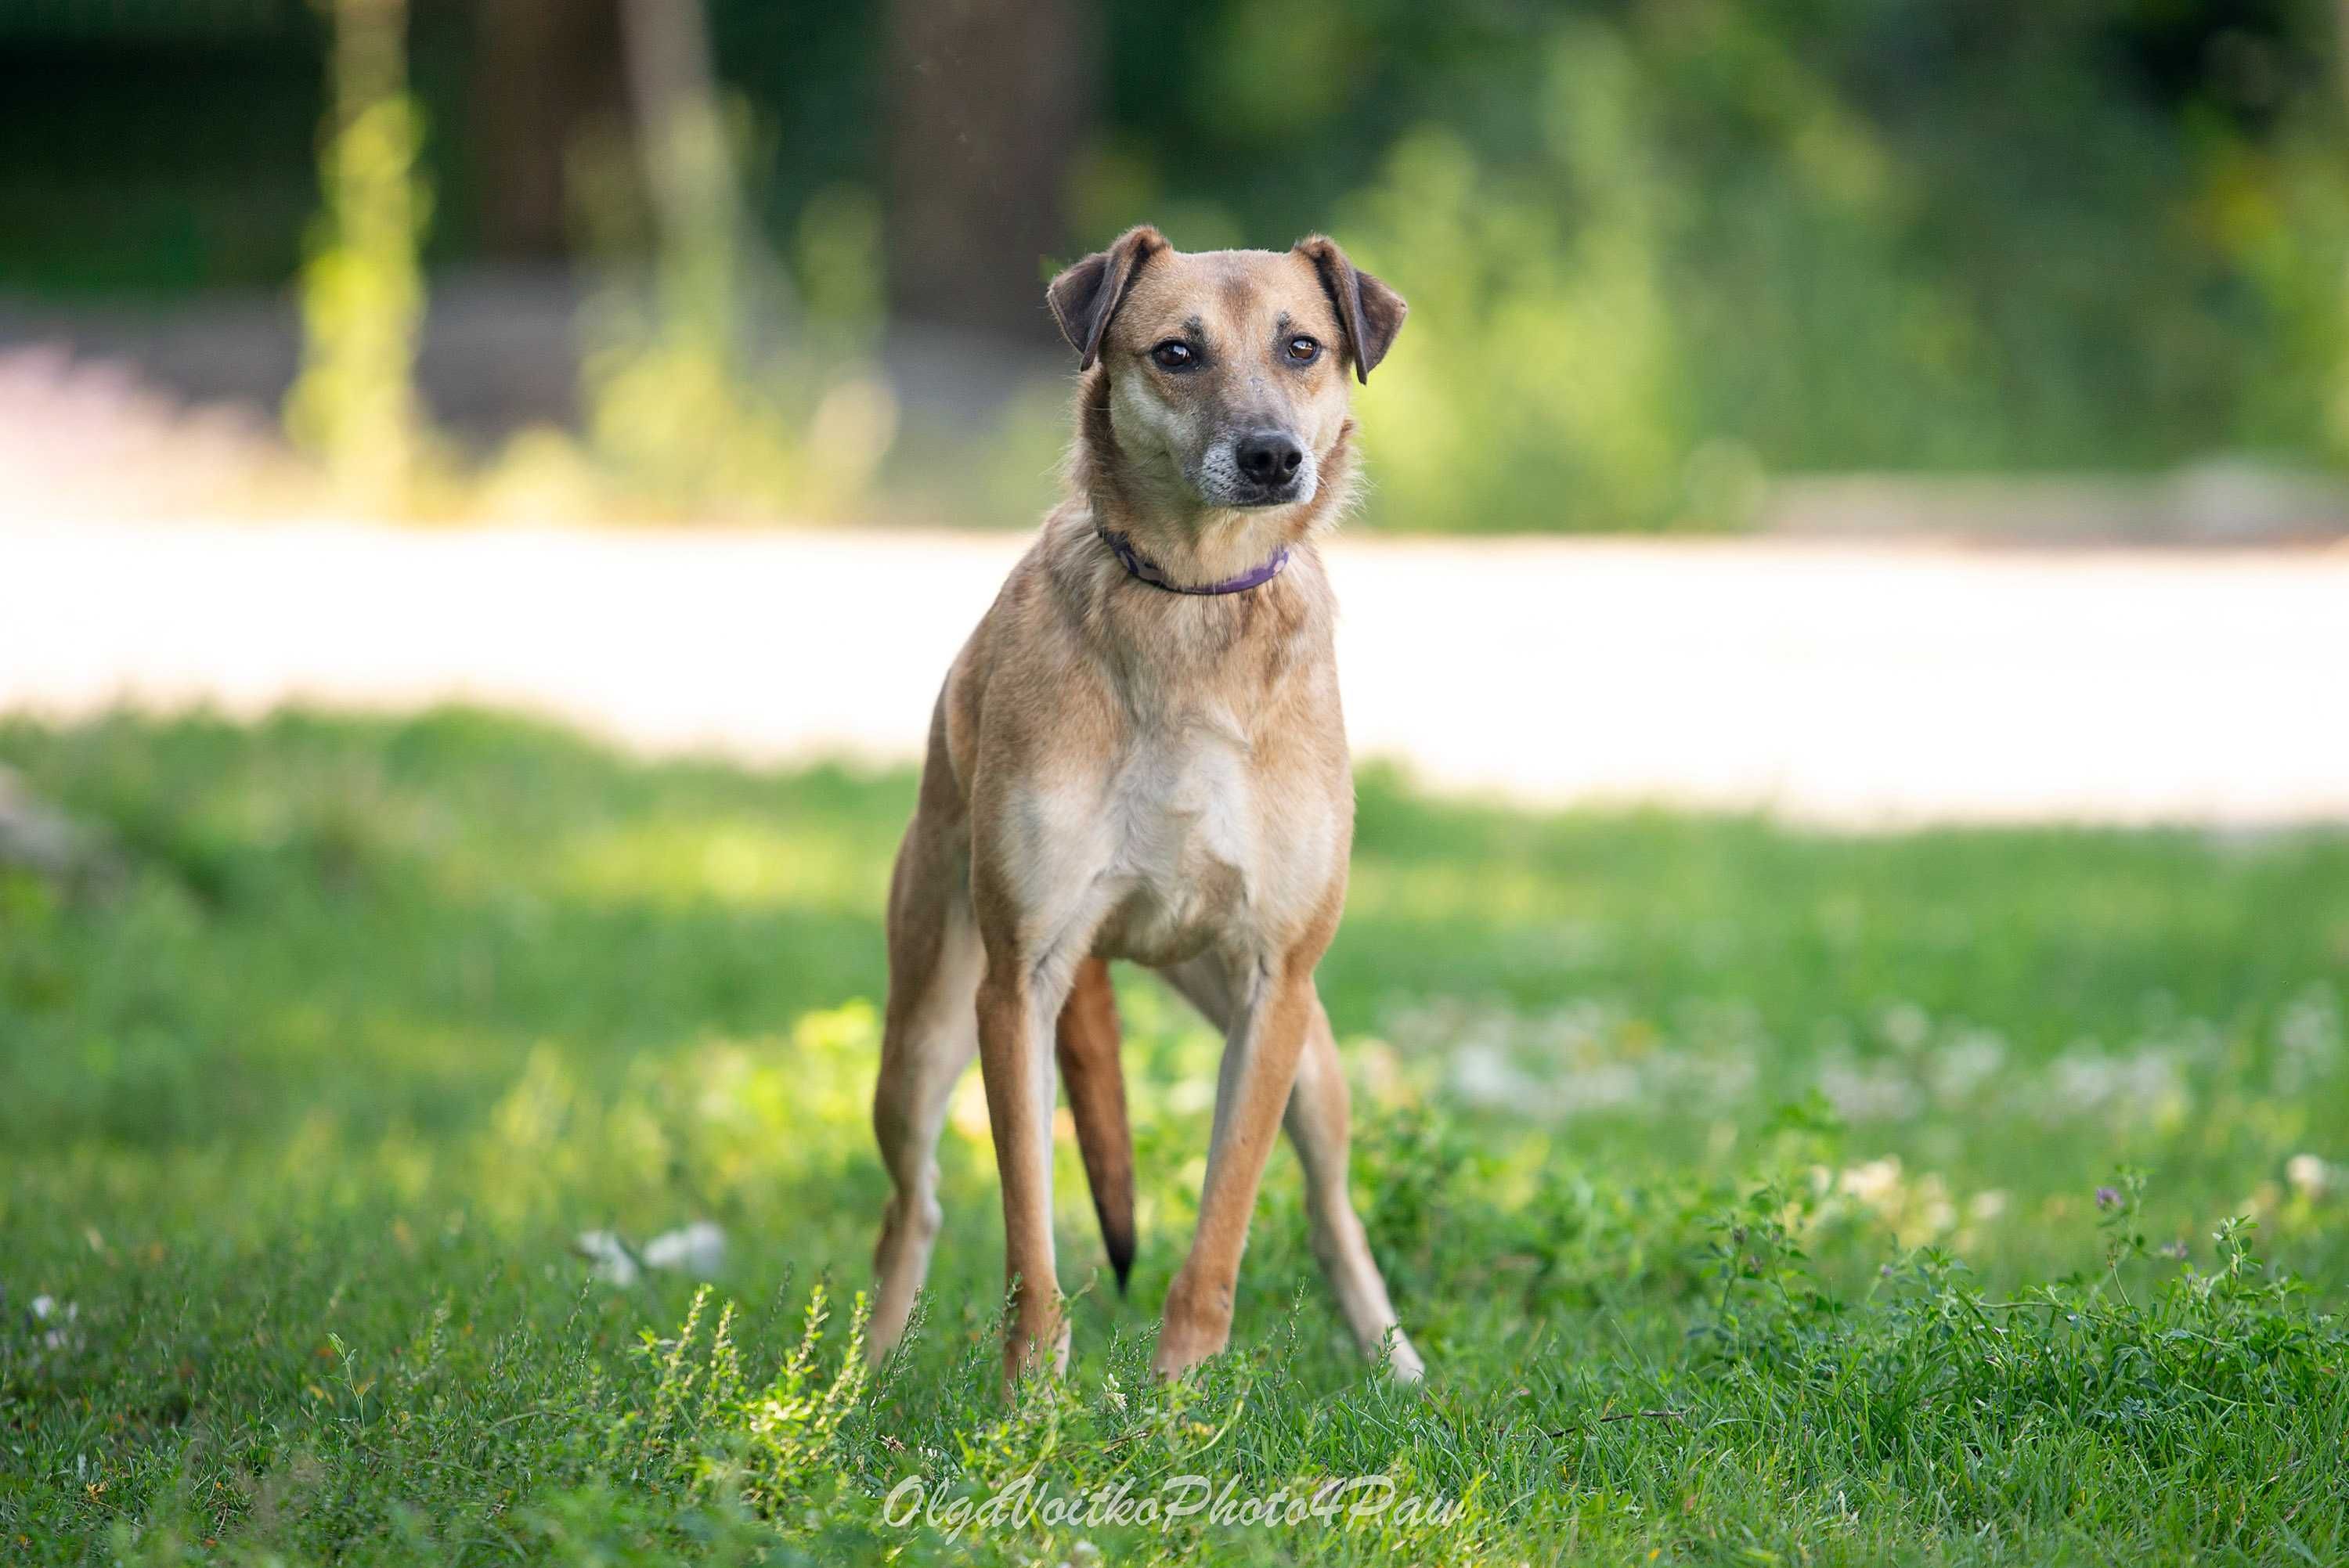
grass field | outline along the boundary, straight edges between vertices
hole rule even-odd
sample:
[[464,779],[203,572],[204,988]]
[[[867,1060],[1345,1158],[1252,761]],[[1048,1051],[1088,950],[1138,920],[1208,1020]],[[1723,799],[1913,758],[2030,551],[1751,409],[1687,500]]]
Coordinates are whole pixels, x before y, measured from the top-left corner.
[[[999,1388],[999,1221],[976,1074],[945,1139],[947,1231],[916,1343],[868,1381],[851,1351],[882,1181],[864,1126],[884,975],[877,914],[911,778],[637,763],[509,719],[451,712],[408,721],[0,723],[0,761],[118,841],[125,872],[79,892],[0,877],[0,1562],[2341,1562],[2349,1548],[2349,839],[2044,831],[1832,839],[1735,820],[1516,813],[1434,802],[1366,776],[1350,913],[1321,981],[1357,1088],[1357,1197],[1431,1377],[1419,1392],[1392,1388],[1353,1357],[1312,1269],[1290,1157],[1277,1154],[1247,1259],[1234,1353],[1173,1392],[1146,1378],[1154,1314],[1193,1217],[1216,1043],[1144,975],[1121,975],[1142,1182],[1142,1254],[1130,1300],[1110,1289],[1071,1146],[1058,1184],[1064,1284],[1078,1295],[1071,1375],[1007,1398]],[[705,1300],[681,1272],[602,1282],[574,1247],[593,1228],[634,1244],[705,1219],[730,1241]],[[1284,1488],[1276,1524],[1237,1517]]]

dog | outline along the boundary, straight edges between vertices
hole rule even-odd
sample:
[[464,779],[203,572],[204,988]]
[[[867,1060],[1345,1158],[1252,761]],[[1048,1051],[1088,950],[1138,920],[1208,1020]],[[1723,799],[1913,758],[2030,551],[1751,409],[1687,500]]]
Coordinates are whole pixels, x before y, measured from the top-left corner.
[[1105,1244],[1123,1292],[1134,1253],[1133,1163],[1109,959],[1153,967],[1225,1034],[1197,1232],[1167,1294],[1154,1369],[1175,1378],[1226,1346],[1245,1235],[1277,1128],[1284,1122],[1303,1167],[1312,1243],[1355,1340],[1399,1377],[1417,1381],[1424,1365],[1402,1331],[1348,1191],[1349,1096],[1313,974],[1340,922],[1352,833],[1353,789],[1332,649],[1333,597],[1313,542],[1350,504],[1357,463],[1348,372],[1364,382],[1392,346],[1407,309],[1401,296],[1318,235],[1287,252],[1180,253],[1145,225],[1054,277],[1046,301],[1081,363],[1068,491],[953,664],[934,710],[917,803],[895,866],[886,917],[890,980],[873,1123],[893,1188],[876,1251],[877,1294],[868,1344],[876,1361],[902,1337],[940,1226],[935,1150],[954,1084],[978,1054],[1001,1184],[1009,1300],[1004,1373],[1065,1369],[1070,1340],[1056,1271],[1051,1195],[1054,1066],[1057,1058]]

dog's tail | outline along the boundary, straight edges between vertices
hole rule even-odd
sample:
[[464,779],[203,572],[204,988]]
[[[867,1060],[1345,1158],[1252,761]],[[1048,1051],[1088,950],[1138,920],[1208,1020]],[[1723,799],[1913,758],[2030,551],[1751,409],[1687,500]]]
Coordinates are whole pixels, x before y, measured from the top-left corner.
[[1105,1245],[1122,1295],[1125,1290],[1135,1251],[1133,1167],[1132,1142],[1122,1070],[1120,1029],[1108,968],[1102,960],[1089,957],[1079,967],[1074,985],[1057,1021],[1057,1053],[1080,1150]]

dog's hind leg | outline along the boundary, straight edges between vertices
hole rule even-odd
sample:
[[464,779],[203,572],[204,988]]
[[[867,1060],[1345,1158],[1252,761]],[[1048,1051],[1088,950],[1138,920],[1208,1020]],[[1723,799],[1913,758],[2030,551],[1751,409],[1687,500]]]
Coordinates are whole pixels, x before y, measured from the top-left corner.
[[1096,1213],[1121,1295],[1125,1291],[1135,1251],[1133,1171],[1131,1136],[1120,1055],[1122,1042],[1112,985],[1106,963],[1090,957],[1079,965],[1071,990],[1059,1015],[1056,1040],[1058,1062]]
[[1285,1115],[1285,1128],[1302,1164],[1311,1243],[1354,1337],[1365,1355],[1377,1357],[1392,1334],[1390,1373],[1401,1381],[1418,1382],[1423,1375],[1423,1363],[1402,1330],[1382,1278],[1369,1248],[1364,1228],[1351,1201],[1349,1180],[1350,1099],[1332,1031],[1317,995],[1306,1041]]
[[[1364,1354],[1376,1357],[1392,1334],[1391,1372],[1401,1380],[1418,1381],[1424,1365],[1402,1330],[1350,1192],[1350,1099],[1331,1027],[1316,993],[1284,1118],[1284,1127],[1302,1165],[1311,1243],[1350,1329]],[[1219,1029],[1228,1030],[1240,1005],[1222,961],[1208,956],[1161,971],[1168,982]]]
[[984,964],[983,950],[971,916],[961,858],[950,846],[930,841],[918,820],[908,835],[892,891],[889,939],[891,975],[874,1118],[874,1130],[893,1188],[874,1259],[879,1286],[868,1338],[869,1356],[876,1361],[897,1345],[926,1276],[940,1222],[936,1150],[953,1088],[977,1051],[976,996]]

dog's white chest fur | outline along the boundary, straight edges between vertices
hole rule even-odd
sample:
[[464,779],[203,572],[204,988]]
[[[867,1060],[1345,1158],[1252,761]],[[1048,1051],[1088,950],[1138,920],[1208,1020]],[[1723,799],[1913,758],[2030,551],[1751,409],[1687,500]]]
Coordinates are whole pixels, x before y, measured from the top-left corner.
[[1106,955],[1153,963],[1176,962],[1195,954],[1214,934],[1226,936],[1251,926],[1252,870],[1259,864],[1260,818],[1243,740],[1225,727],[1195,721],[1146,739],[1125,758],[1112,778],[1105,808],[1111,858],[1102,875],[1110,902],[1095,946]]
[[1039,790],[1026,803],[1035,830],[1028,862],[1050,887],[1033,886],[1070,925],[1092,932],[1089,950],[1101,956],[1157,965],[1183,962],[1214,946],[1246,949],[1258,934],[1287,926],[1299,904],[1325,888],[1334,864],[1336,824],[1323,800],[1268,800],[1262,770],[1251,765],[1248,738],[1226,715],[1194,712],[1169,717],[1141,731],[1087,788]]

